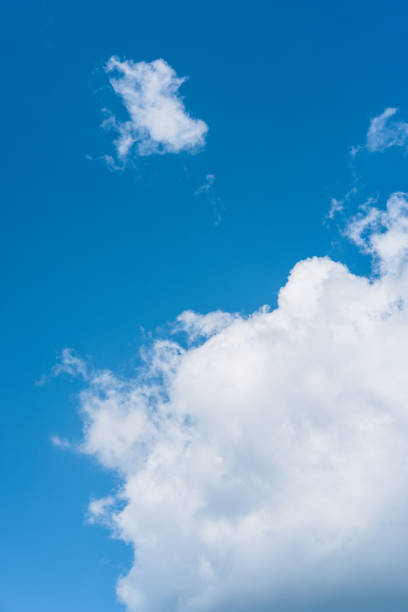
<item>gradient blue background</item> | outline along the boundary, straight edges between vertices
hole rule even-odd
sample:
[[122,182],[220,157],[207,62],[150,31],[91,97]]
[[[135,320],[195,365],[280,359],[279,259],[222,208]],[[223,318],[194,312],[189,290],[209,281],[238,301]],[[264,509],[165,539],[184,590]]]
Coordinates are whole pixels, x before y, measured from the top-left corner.
[[[113,612],[123,609],[115,602],[114,581],[127,567],[130,552],[101,529],[85,525],[84,518],[89,497],[106,494],[115,481],[87,459],[52,447],[49,440],[51,433],[78,440],[81,426],[74,404],[78,383],[63,376],[39,387],[33,383],[51,370],[62,347],[71,347],[100,367],[129,372],[145,334],[166,324],[187,307],[203,312],[219,308],[247,313],[266,303],[275,304],[277,292],[295,263],[306,256],[330,254],[360,273],[368,271],[369,263],[347,244],[334,224],[324,223],[332,196],[341,197],[352,184],[347,153],[351,146],[363,142],[369,119],[389,106],[399,106],[402,118],[408,119],[407,59],[408,43],[408,5],[404,2],[202,2],[25,2],[3,6],[0,39],[2,64],[1,231],[1,336],[3,342],[1,456],[2,501],[0,508],[2,531],[0,570],[0,612]],[[140,159],[123,172],[111,172],[99,158],[111,151],[112,135],[101,130],[102,107],[119,108],[103,72],[103,63],[113,54],[139,61],[162,57],[181,75],[190,76],[181,91],[190,112],[210,126],[206,149],[197,155],[159,156]],[[390,151],[381,156],[361,157],[357,170],[361,195],[408,189],[407,156]],[[208,198],[194,195],[208,173],[216,174],[215,193],[222,203],[222,222],[217,228]],[[365,609],[367,601],[351,605],[347,593],[339,609]],[[408,609],[395,593],[392,611]],[[391,609],[380,601],[366,609]]]

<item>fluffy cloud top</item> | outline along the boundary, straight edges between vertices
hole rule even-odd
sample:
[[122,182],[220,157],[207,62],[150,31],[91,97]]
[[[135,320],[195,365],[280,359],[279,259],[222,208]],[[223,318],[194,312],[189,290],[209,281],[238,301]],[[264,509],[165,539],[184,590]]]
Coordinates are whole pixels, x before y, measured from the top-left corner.
[[187,112],[178,91],[185,78],[178,78],[174,70],[162,58],[149,63],[143,62],[121,61],[116,57],[111,57],[106,66],[106,73],[115,75],[109,79],[114,90],[120,97],[129,115],[129,120],[122,122],[113,116],[104,122],[105,127],[114,128],[119,133],[115,143],[119,160],[125,161],[134,145],[139,155],[147,155],[155,153],[177,153],[183,151],[193,151],[204,145],[208,126],[201,120],[192,118]]
[[[179,317],[177,324],[188,336],[185,346],[172,340],[157,340],[146,358],[145,368],[134,379],[123,380],[108,372],[91,372],[80,364],[77,368],[87,382],[79,400],[84,422],[83,451],[120,476],[122,486],[106,498],[91,503],[89,513],[135,549],[134,564],[117,585],[118,596],[131,612],[195,612],[288,609],[335,609],[332,603],[351,593],[360,601],[358,609],[371,609],[366,593],[385,594],[406,589],[408,518],[408,381],[406,361],[408,342],[408,202],[405,193],[392,195],[385,212],[367,210],[350,224],[350,235],[376,257],[379,274],[372,280],[352,274],[345,266],[328,258],[312,258],[297,263],[280,293],[276,310],[264,308],[247,317],[220,312],[203,315],[187,312]],[[68,371],[76,361],[66,352]],[[349,600],[341,609],[353,609]]]

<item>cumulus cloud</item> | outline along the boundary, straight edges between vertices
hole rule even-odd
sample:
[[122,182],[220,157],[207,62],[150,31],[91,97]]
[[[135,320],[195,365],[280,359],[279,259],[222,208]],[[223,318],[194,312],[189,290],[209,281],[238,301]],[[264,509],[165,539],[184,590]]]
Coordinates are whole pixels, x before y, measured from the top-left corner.
[[[114,90],[125,106],[128,116],[127,121],[121,121],[112,115],[104,122],[104,126],[117,132],[115,143],[118,159],[122,162],[126,160],[133,148],[140,155],[149,155],[155,153],[177,153],[183,151],[195,151],[204,145],[208,127],[203,120],[192,118],[186,110],[178,90],[186,79],[177,77],[174,69],[161,58],[150,63],[127,60],[122,61],[116,57],[111,57],[105,68],[107,73],[111,75],[110,82]],[[111,163],[115,164],[114,160],[110,157]]]
[[391,118],[395,116],[399,109],[390,107],[385,109],[383,113],[371,120],[367,134],[365,146],[357,146],[352,148],[351,153],[353,157],[362,149],[366,149],[370,152],[382,152],[393,146],[406,147],[408,143],[408,122],[392,120]]
[[[369,206],[350,223],[349,236],[375,258],[378,274],[371,279],[352,274],[347,267],[326,257],[301,260],[292,270],[273,311],[265,307],[249,316],[219,312],[201,315],[188,311],[179,316],[175,330],[185,332],[188,342],[159,338],[145,355],[145,366],[135,378],[123,379],[108,371],[93,371],[78,362],[78,372],[86,382],[79,399],[84,425],[83,451],[120,476],[119,490],[91,503],[90,514],[132,546],[136,555],[128,574],[118,579],[117,595],[131,612],[190,612],[268,610],[336,609],[330,605],[351,593],[359,600],[359,609],[372,609],[366,593],[385,594],[406,589],[408,518],[408,380],[406,362],[408,339],[408,199],[404,193],[391,195],[385,212]],[[341,610],[354,608],[346,600]],[[68,351],[68,367],[75,367]]]

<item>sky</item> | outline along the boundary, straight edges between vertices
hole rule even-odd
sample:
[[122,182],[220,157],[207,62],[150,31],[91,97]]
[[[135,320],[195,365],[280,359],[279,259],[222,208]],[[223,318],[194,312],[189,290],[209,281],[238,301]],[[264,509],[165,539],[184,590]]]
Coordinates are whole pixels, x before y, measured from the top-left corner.
[[1,230],[2,303],[1,334],[3,348],[1,453],[2,493],[1,612],[186,612],[406,610],[408,435],[406,360],[408,310],[408,90],[406,86],[408,11],[405,2],[228,2],[73,2],[7,3],[1,22],[2,69]]

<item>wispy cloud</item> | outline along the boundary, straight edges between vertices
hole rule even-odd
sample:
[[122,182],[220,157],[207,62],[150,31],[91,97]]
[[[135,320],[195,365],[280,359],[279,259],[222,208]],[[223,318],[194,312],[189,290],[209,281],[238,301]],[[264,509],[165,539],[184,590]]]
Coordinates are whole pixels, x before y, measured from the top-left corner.
[[394,146],[405,147],[408,145],[408,122],[392,120],[398,111],[397,108],[390,107],[385,109],[383,113],[371,120],[367,134],[365,145],[352,147],[351,152],[352,157],[356,156],[358,152],[364,149],[370,152],[382,152],[389,148]]
[[331,221],[335,217],[337,213],[344,211],[345,206],[351,199],[351,198],[357,194],[357,188],[355,185],[349,189],[343,197],[338,199],[334,197],[331,197],[330,202],[330,208],[327,216]]
[[210,192],[214,185],[215,179],[215,175],[210,173],[205,176],[205,179],[202,185],[196,190],[195,194],[197,195]]
[[111,522],[109,516],[115,503],[115,498],[112,496],[107,496],[105,497],[91,500],[88,507],[88,514],[87,519],[90,524],[96,524],[94,523],[105,524],[111,527]]
[[[178,153],[182,151],[196,151],[204,145],[208,127],[204,121],[193,118],[188,114],[178,90],[186,78],[177,78],[176,71],[161,58],[150,63],[127,60],[122,61],[116,57],[111,57],[105,68],[106,72],[111,75],[110,82],[114,90],[125,106],[128,116],[127,121],[122,121],[112,114],[104,121],[104,127],[115,131],[118,135],[114,142],[118,159],[122,164],[134,150],[138,155],[148,155],[156,153]],[[116,163],[110,155],[111,165]]]
[[65,450],[71,449],[73,448],[73,444],[68,440],[57,435],[52,435],[50,438],[52,445],[58,448]]
[[57,376],[64,373],[74,376],[74,375],[78,375],[85,379],[89,378],[88,377],[88,367],[84,360],[77,355],[76,355],[74,350],[69,348],[64,348],[61,354],[57,364],[53,367],[51,375],[53,376]]
[[214,219],[214,223],[216,226],[220,224],[222,220],[222,208],[223,208],[221,199],[216,193],[214,183],[215,185],[215,175],[210,173],[205,175],[205,179],[201,186],[199,186],[195,193],[196,196],[204,195],[207,199],[211,206],[213,213]]
[[53,378],[58,376],[64,373],[73,376],[78,376],[86,380],[89,375],[88,366],[85,361],[78,356],[73,349],[67,347],[63,349],[61,353],[58,357],[57,363],[52,368],[50,373],[42,375],[39,379],[35,380],[34,384],[39,387],[43,386]]

